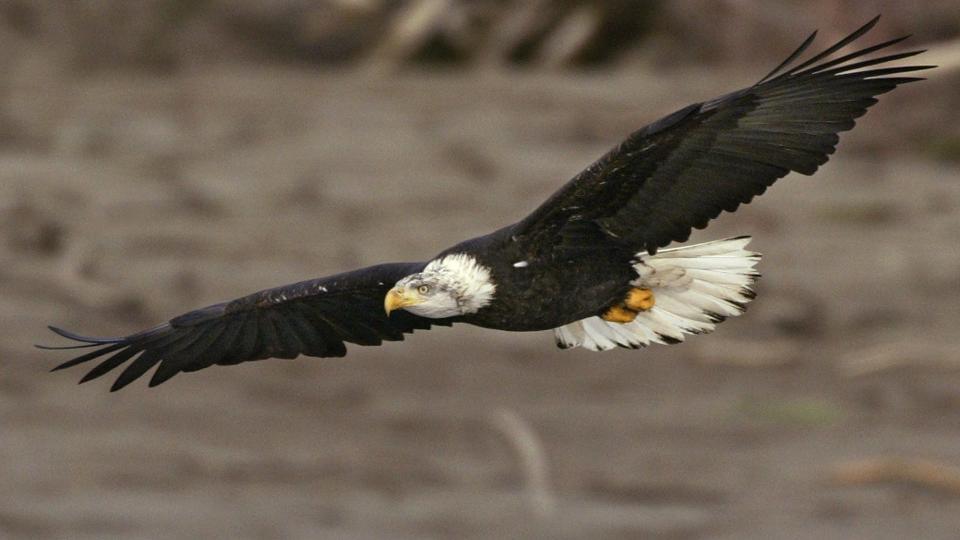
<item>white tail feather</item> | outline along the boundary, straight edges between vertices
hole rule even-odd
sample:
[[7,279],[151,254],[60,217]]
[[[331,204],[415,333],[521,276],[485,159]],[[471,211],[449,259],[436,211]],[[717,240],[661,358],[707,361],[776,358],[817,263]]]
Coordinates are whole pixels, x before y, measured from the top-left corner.
[[739,315],[755,294],[751,288],[759,276],[754,267],[760,259],[760,255],[745,249],[751,237],[739,237],[693,245],[666,249],[652,256],[645,253],[638,254],[634,265],[639,277],[630,285],[652,289],[656,305],[648,311],[640,312],[631,323],[611,323],[598,317],[591,317],[555,329],[556,342],[560,347],[567,348],[579,346],[596,351],[622,347],[638,348],[653,343],[675,343],[685,340],[685,334],[699,334],[713,331],[716,325],[727,317]]

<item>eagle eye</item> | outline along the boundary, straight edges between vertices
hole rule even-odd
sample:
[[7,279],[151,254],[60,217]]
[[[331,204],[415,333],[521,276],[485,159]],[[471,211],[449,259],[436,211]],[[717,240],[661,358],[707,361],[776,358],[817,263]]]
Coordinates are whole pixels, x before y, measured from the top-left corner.
[[429,286],[424,284],[425,285],[420,285],[417,289],[417,291],[421,294],[425,294],[429,293],[430,289],[430,287]]

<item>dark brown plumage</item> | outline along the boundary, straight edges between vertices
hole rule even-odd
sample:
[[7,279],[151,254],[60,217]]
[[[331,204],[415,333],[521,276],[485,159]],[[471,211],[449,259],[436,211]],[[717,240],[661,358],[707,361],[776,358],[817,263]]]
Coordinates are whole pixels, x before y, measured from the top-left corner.
[[566,228],[591,220],[626,244],[652,253],[671,242],[687,240],[692,228],[703,228],[723,211],[734,211],[791,171],[811,176],[834,152],[839,132],[852,129],[857,118],[878,101],[874,97],[920,78],[892,76],[931,68],[921,65],[864,69],[920,54],[922,50],[903,52],[856,62],[851,61],[903,41],[909,36],[874,45],[820,64],[815,64],[867,33],[876,23],[877,17],[827,50],[796,66],[787,67],[812,44],[816,31],[773,72],[751,87],[706,102],[688,106],[637,131],[562,188],[517,227],[516,233],[547,243]]

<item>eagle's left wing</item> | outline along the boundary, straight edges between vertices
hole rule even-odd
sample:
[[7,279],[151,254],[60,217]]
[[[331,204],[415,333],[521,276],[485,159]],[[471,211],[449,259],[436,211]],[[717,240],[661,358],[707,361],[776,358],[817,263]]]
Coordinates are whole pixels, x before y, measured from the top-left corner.
[[405,334],[434,325],[450,325],[451,320],[423,318],[400,309],[387,316],[384,310],[384,297],[397,280],[423,269],[424,263],[383,264],[332,276],[261,291],[229,302],[217,304],[183,314],[149,330],[118,338],[88,338],[51,326],[53,332],[83,344],[63,347],[37,346],[46,349],[94,349],[54,368],[59,370],[100,358],[99,363],[80,380],[84,382],[101,376],[130,361],[112,386],[111,391],[119,390],[157,365],[149,384],[152,388],[180,372],[196,371],[216,364],[225,365],[269,358],[293,358],[299,355],[322,357],[340,357],[346,354],[345,342],[363,345],[379,345],[383,341],[402,340]]
[[511,231],[514,236],[534,240],[534,244],[594,248],[601,236],[633,251],[646,250],[651,253],[673,242],[687,240],[693,227],[702,228],[723,211],[734,211],[791,171],[809,175],[828,160],[838,141],[838,133],[853,128],[855,119],[863,115],[879,95],[918,78],[897,75],[934,66],[873,67],[918,54],[923,51],[902,52],[864,60],[864,56],[893,45],[907,38],[894,39],[833,59],[826,59],[867,32],[876,24],[876,18],[841,41],[799,65],[789,65],[811,44],[816,32],[770,74],[755,85],[708,102],[690,105],[630,135],[626,140],[574,178]]

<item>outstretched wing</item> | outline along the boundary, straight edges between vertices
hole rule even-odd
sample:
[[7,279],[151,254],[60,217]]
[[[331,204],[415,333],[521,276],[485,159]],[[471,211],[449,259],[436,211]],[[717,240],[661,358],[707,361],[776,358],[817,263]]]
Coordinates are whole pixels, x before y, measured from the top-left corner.
[[428,329],[432,324],[451,325],[451,320],[421,318],[401,309],[386,316],[383,305],[384,296],[398,279],[422,270],[424,263],[395,263],[369,267],[351,272],[266,290],[234,300],[189,312],[151,329],[120,338],[87,338],[53,327],[51,331],[83,344],[63,347],[40,347],[48,349],[95,349],[53,368],[59,370],[97,359],[101,362],[82,378],[83,382],[99,377],[130,361],[112,386],[111,392],[122,388],[157,365],[149,384],[152,388],[180,372],[196,371],[215,364],[230,365],[246,361],[273,358],[293,358],[301,354],[318,357],[340,357],[346,354],[345,342],[363,345],[378,345],[385,341],[402,340],[404,335],[418,329]]
[[797,65],[791,65],[812,42],[816,32],[772,72],[753,86],[710,101],[688,106],[636,132],[580,174],[514,228],[513,235],[534,240],[539,244],[578,248],[595,246],[598,233],[636,251],[644,249],[651,253],[672,242],[687,240],[693,227],[702,228],[724,210],[733,211],[793,170],[809,176],[828,160],[838,141],[838,133],[852,128],[855,120],[877,101],[874,97],[919,78],[894,75],[926,69],[934,66],[875,67],[888,62],[916,55],[923,51],[902,52],[864,60],[865,56],[903,41],[906,37],[888,41],[833,59],[827,58],[872,29],[879,16],[823,52]]

